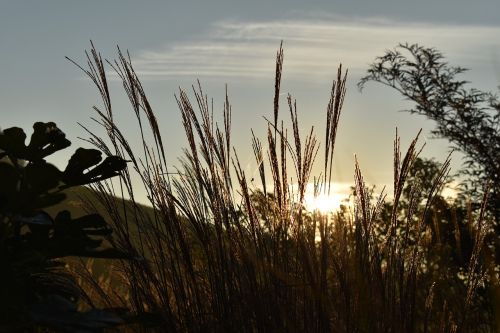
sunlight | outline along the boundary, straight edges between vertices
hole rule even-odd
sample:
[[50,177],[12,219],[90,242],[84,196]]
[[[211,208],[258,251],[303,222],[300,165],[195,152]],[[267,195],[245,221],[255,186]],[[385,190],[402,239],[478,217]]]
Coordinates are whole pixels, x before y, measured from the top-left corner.
[[305,205],[308,210],[314,211],[318,211],[323,214],[329,213],[331,212],[335,212],[339,210],[341,205],[346,198],[346,195],[339,193],[334,192],[329,195],[325,193],[322,193],[316,196],[312,193],[306,193],[305,200]]

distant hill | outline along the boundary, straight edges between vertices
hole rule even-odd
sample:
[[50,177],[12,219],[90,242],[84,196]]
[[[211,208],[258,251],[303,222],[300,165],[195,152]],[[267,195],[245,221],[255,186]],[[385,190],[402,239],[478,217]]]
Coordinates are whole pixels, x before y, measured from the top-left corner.
[[[82,216],[90,213],[94,213],[91,206],[95,207],[97,211],[96,212],[108,220],[110,218],[108,212],[103,207],[94,191],[85,186],[77,186],[66,189],[62,192],[66,195],[66,199],[57,204],[43,209],[52,216],[55,217],[60,210],[69,210],[73,218]],[[136,204],[145,212],[149,214],[153,214],[153,208],[142,204]],[[125,199],[125,206],[128,209],[132,209],[133,205],[131,201]],[[120,201],[120,206],[123,206],[121,198],[116,197],[111,200]]]

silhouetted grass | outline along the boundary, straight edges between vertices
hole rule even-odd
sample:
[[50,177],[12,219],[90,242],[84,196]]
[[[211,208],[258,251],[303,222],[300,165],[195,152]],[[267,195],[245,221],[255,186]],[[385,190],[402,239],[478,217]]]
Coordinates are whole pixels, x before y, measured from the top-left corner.
[[[449,157],[444,163],[422,207],[411,197],[402,214],[399,206],[408,174],[419,153],[416,137],[403,155],[397,133],[394,143],[394,198],[388,215],[379,215],[384,207],[385,193],[374,200],[365,184],[359,164],[355,163],[355,201],[352,215],[345,211],[322,214],[304,209],[305,188],[311,181],[312,167],[320,147],[313,128],[302,137],[295,100],[288,94],[287,106],[292,126],[290,133],[282,120],[279,100],[283,55],[281,46],[277,54],[273,120],[268,121],[267,137],[263,142],[253,135],[253,148],[262,184],[260,191],[251,185],[231,144],[231,106],[226,95],[222,124],[214,122],[212,106],[199,84],[193,88],[193,99],[182,88],[176,97],[188,145],[177,169],[167,167],[164,149],[157,120],[129,58],[119,51],[119,60],[108,63],[120,77],[138,121],[144,149],[140,154],[132,149],[114,121],[103,60],[94,48],[88,56],[88,69],[84,69],[99,90],[104,102],[104,110],[95,108],[110,143],[93,134],[90,141],[103,151],[118,155],[131,162],[119,182],[102,182],[95,187],[99,200],[113,222],[118,247],[136,256],[137,260],[120,262],[121,292],[106,284],[87,282],[94,290],[94,301],[131,308],[137,314],[150,313],[158,315],[149,327],[135,327],[135,330],[167,332],[460,332],[484,329],[477,322],[478,315],[469,309],[475,304],[475,293],[484,278],[480,255],[487,228],[481,215],[477,221],[469,220],[468,225],[475,239],[461,288],[439,293],[442,285],[434,281],[429,264],[429,236],[433,229],[426,221],[434,198],[449,170]],[[340,66],[327,104],[323,174],[316,178],[318,191],[330,192],[334,144],[346,89],[346,74]],[[154,211],[150,214],[135,201],[132,173],[141,178]],[[152,133],[153,143],[146,142],[146,129]],[[411,195],[420,195],[416,183]],[[124,208],[129,197],[132,205]],[[363,140],[360,128],[359,139]]]

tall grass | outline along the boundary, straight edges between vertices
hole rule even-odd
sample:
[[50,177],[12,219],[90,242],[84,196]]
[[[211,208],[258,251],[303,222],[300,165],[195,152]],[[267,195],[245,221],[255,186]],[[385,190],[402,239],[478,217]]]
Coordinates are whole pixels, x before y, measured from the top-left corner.
[[[285,114],[289,113],[291,129],[285,128],[279,99],[284,49],[277,51],[273,118],[267,122],[267,137],[262,141],[253,134],[252,143],[261,181],[260,190],[252,186],[231,143],[231,106],[226,92],[222,123],[215,122],[211,103],[199,84],[193,87],[192,97],[182,88],[176,96],[188,144],[178,168],[168,168],[159,126],[143,87],[133,68],[130,58],[119,50],[118,60],[107,63],[119,76],[137,118],[143,149],[141,156],[131,148],[125,136],[116,125],[106,76],[105,63],[92,46],[85,71],[95,84],[104,102],[103,109],[95,108],[109,141],[91,133],[90,141],[103,151],[118,155],[131,162],[118,183],[103,182],[94,187],[115,228],[116,246],[135,255],[136,260],[122,262],[119,266],[126,293],[114,293],[114,287],[104,288],[94,295],[108,304],[127,307],[139,314],[154,313],[156,320],[150,327],[136,326],[136,330],[168,332],[463,332],[481,328],[471,308],[484,277],[480,254],[487,228],[482,220],[469,222],[475,241],[463,287],[450,294],[439,292],[440,284],[430,277],[428,239],[433,227],[425,223],[434,197],[449,170],[449,157],[445,162],[422,208],[411,197],[403,215],[398,207],[409,171],[419,153],[417,136],[403,155],[397,132],[394,144],[394,190],[392,208],[388,216],[380,216],[386,198],[383,192],[374,200],[365,184],[359,163],[354,163],[355,199],[353,214],[308,212],[304,206],[305,193],[320,146],[313,128],[303,137],[295,100],[288,94]],[[314,179],[317,191],[330,192],[333,155],[338,125],[345,96],[347,73],[339,67],[326,108],[326,122],[323,173]],[[153,210],[152,215],[135,202],[132,174],[140,176]],[[148,130],[152,135],[152,143],[147,142]],[[412,193],[420,195],[416,183]],[[114,196],[123,197],[122,201],[113,200]]]

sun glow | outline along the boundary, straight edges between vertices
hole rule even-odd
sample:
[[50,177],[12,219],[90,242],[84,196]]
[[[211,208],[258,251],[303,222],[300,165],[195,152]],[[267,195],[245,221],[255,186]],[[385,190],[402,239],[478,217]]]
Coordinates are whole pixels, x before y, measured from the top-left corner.
[[313,193],[307,193],[305,199],[305,205],[308,210],[313,211],[318,211],[323,214],[339,211],[341,206],[346,198],[346,195],[338,193],[332,193],[329,195],[325,193],[321,193],[315,196]]

